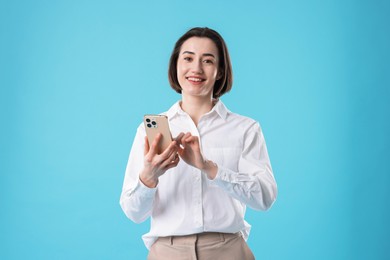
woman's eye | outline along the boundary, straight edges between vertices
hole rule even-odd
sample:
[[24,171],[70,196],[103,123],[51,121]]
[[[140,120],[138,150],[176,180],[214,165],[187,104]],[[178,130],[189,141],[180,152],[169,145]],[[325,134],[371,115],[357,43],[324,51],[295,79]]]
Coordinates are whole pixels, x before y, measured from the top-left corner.
[[213,64],[213,60],[205,60],[202,62],[206,63]]
[[187,61],[191,61],[193,59],[190,57],[184,57],[184,60]]

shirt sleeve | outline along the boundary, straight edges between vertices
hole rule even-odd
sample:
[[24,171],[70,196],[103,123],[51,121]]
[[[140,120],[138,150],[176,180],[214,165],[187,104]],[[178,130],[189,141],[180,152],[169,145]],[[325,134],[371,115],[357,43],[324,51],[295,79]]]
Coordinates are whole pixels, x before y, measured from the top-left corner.
[[141,125],[138,129],[132,146],[127,165],[125,175],[122,191],[120,198],[120,205],[127,217],[136,223],[140,223],[146,220],[151,214],[154,198],[157,188],[149,188],[142,183],[139,179],[139,174],[143,166],[143,160],[144,138],[145,134]]
[[211,181],[226,191],[229,195],[250,207],[256,210],[266,210],[270,208],[276,199],[277,195],[277,186],[274,177],[268,154],[264,137],[259,124],[257,122],[244,133],[243,149],[239,159],[238,168],[238,172],[232,170],[224,167],[222,165],[218,165],[218,171],[216,177]]

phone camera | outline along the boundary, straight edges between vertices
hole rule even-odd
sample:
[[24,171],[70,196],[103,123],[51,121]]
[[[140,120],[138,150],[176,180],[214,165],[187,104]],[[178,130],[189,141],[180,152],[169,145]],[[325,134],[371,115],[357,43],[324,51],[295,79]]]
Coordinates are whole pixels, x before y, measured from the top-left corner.
[[145,123],[148,128],[157,128],[157,121],[156,123],[155,118],[145,118]]

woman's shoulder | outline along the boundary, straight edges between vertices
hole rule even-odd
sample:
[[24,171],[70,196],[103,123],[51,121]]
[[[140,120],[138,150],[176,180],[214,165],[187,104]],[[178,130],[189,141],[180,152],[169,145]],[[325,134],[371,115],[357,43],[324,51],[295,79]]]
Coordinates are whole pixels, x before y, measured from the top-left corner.
[[226,110],[226,120],[230,123],[236,124],[238,127],[242,127],[246,128],[251,127],[258,125],[259,125],[259,122],[256,120],[248,116],[243,115],[239,113],[233,112],[230,110],[222,103],[221,105],[223,105],[225,110]]
[[247,124],[251,124],[258,123],[258,121],[248,116],[243,115],[238,113],[229,111],[228,118],[230,120],[240,121],[241,122]]
[[233,112],[229,112],[227,117],[227,121],[237,127],[245,130],[250,129],[260,128],[260,123],[256,120],[248,116],[243,115],[238,113]]

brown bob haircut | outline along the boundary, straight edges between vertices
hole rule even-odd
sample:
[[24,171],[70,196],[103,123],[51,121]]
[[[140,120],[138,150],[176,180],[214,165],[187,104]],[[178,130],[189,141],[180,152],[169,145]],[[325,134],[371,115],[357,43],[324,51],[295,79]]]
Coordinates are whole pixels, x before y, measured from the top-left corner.
[[215,44],[217,46],[219,59],[218,70],[221,76],[215,83],[213,90],[213,97],[218,98],[231,90],[233,82],[233,78],[232,69],[230,58],[226,44],[221,35],[217,32],[213,30],[206,27],[195,27],[186,32],[176,43],[170,58],[169,65],[168,76],[171,87],[178,93],[181,93],[182,89],[178,81],[177,74],[177,63],[180,52],[181,47],[183,43],[187,40],[192,37],[208,38],[212,40]]

